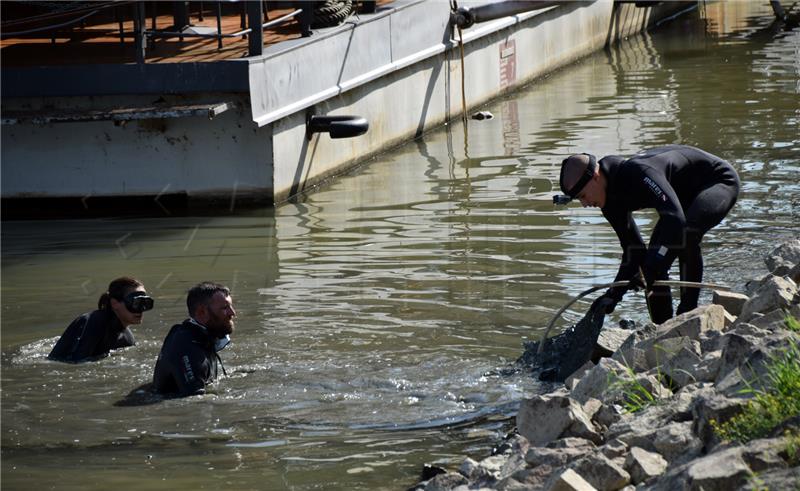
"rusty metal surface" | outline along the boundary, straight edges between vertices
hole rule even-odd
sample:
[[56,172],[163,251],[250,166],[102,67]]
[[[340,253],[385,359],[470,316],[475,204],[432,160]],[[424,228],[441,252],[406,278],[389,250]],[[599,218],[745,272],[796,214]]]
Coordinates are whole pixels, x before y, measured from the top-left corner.
[[120,108],[107,110],[77,111],[53,110],[23,111],[12,111],[4,112],[2,116],[2,125],[11,125],[29,123],[42,125],[54,123],[85,122],[92,121],[117,121],[122,122],[135,120],[154,119],[166,119],[192,117],[206,117],[211,119],[228,110],[237,107],[234,102],[219,102],[208,104],[173,105]]

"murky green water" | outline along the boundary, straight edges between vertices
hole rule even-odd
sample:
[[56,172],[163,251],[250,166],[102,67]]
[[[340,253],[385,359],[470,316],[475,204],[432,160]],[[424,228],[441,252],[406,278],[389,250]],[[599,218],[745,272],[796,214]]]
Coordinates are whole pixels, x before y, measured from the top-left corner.
[[[2,225],[2,484],[6,489],[345,489],[404,488],[414,482],[424,462],[451,463],[467,452],[481,457],[504,432],[504,419],[524,395],[538,390],[529,378],[486,375],[520,355],[522,339],[536,338],[555,310],[588,285],[612,280],[620,253],[615,236],[596,209],[557,209],[549,202],[561,158],[575,151],[628,154],[646,147],[670,143],[694,144],[731,160],[742,175],[743,193],[728,219],[705,238],[707,280],[740,286],[744,279],[763,273],[761,258],[778,240],[800,235],[800,32],[771,29],[771,10],[754,2],[710,5],[647,36],[638,37],[563,70],[488,108],[497,118],[470,124],[468,141],[458,123],[435,132],[365,166],[296,204],[214,217],[170,217],[113,220],[9,222]],[[191,285],[207,278],[231,285],[239,314],[234,343],[222,353],[228,375],[210,395],[143,406],[116,406],[131,390],[150,380],[157,352],[170,325],[185,318],[184,293]],[[158,305],[134,331],[139,344],[96,363],[74,366],[45,360],[55,340],[72,317],[90,309],[109,280],[123,273],[142,278]],[[643,300],[631,295],[615,313],[642,321]],[[589,303],[580,303],[565,318],[576,321]],[[641,224],[648,230],[652,217],[642,213]]]

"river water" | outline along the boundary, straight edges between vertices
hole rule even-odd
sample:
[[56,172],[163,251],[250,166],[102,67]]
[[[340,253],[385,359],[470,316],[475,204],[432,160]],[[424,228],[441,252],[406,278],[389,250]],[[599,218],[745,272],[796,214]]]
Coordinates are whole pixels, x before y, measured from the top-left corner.
[[[620,257],[616,238],[597,209],[557,208],[550,204],[561,158],[573,152],[628,154],[652,146],[679,142],[699,146],[730,160],[740,173],[744,186],[737,207],[705,238],[706,280],[742,287],[744,279],[762,274],[762,258],[780,239],[800,236],[800,32],[777,29],[765,1],[707,5],[656,30],[589,57],[488,106],[495,119],[470,122],[467,138],[461,124],[453,123],[376,159],[301,200],[272,209],[237,209],[214,216],[171,216],[92,220],[19,221],[2,223],[2,481],[4,489],[404,489],[415,482],[423,463],[457,464],[464,453],[481,458],[501,438],[520,399],[542,389],[526,375],[501,376],[492,371],[516,359],[524,339],[537,339],[552,314],[571,297],[592,284],[612,280]],[[208,395],[136,406],[126,395],[151,379],[155,359],[168,326],[185,318],[185,290],[206,278],[230,285],[239,315],[233,344],[221,353],[228,374]],[[70,319],[91,308],[109,281],[122,273],[139,277],[156,299],[156,307],[134,331],[138,344],[98,362],[76,366],[47,361],[46,355]],[[644,322],[642,296],[631,293],[607,323],[625,317]],[[579,319],[589,302],[577,303],[559,326]],[[651,229],[653,216],[645,212],[636,217],[645,230]]]

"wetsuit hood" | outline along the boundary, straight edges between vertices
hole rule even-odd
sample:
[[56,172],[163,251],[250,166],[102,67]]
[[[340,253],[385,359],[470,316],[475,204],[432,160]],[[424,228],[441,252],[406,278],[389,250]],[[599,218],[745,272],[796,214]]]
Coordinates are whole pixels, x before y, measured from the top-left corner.
[[588,161],[587,166],[577,181],[568,187],[565,179],[567,174],[567,167],[581,164],[576,163],[576,156],[572,156],[565,159],[562,162],[559,180],[561,191],[574,200],[581,191],[592,178],[594,176],[597,164],[595,156],[587,153],[577,155],[587,157]]

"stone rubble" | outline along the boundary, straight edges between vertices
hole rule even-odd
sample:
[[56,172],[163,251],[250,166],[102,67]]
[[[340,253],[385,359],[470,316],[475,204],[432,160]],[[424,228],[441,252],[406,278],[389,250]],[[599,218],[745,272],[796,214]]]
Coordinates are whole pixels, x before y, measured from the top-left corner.
[[[596,364],[589,361],[567,378],[563,386],[547,394],[536,395],[521,402],[516,420],[517,430],[495,454],[479,460],[466,458],[457,470],[445,471],[415,485],[413,490],[440,491],[495,490],[504,491],[531,490],[562,491],[670,490],[795,489],[800,479],[799,457],[792,457],[784,429],[800,429],[800,415],[789,415],[772,437],[753,441],[745,445],[722,441],[713,431],[711,420],[725,421],[740,413],[748,402],[744,387],[760,387],[770,355],[800,342],[800,334],[785,328],[786,314],[800,316],[800,238],[778,246],[764,259],[771,274],[747,283],[748,295],[714,291],[713,304],[701,306],[657,326],[649,324],[635,331],[613,328],[600,336],[594,354],[602,356]],[[633,385],[645,388],[655,401],[637,412],[626,412],[624,408]]]

